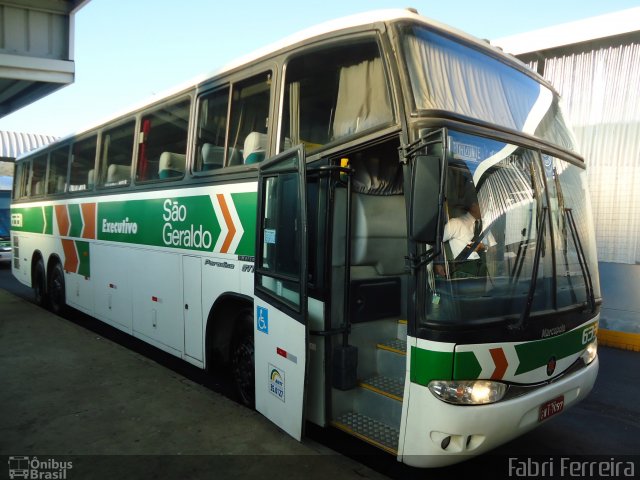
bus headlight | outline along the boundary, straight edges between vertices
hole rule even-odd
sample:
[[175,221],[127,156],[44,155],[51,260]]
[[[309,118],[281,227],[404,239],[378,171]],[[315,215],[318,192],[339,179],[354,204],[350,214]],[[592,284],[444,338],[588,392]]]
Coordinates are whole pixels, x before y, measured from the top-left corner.
[[453,404],[462,405],[478,405],[494,403],[500,401],[504,396],[508,388],[504,383],[486,380],[466,381],[446,381],[436,380],[429,383],[428,387],[432,394],[442,401]]
[[581,357],[586,365],[590,364],[596,358],[597,354],[597,338],[587,345],[586,350],[582,353]]

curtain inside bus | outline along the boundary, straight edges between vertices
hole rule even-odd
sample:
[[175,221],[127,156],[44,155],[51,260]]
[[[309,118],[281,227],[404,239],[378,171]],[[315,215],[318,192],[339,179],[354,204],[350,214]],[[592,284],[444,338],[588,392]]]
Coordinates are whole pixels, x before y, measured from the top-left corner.
[[381,124],[392,118],[392,111],[388,95],[382,95],[386,90],[386,82],[381,58],[377,57],[357,64],[340,68],[338,92],[333,127],[333,138],[338,138],[353,134]]
[[570,150],[575,150],[574,136],[567,127],[557,98],[551,90],[520,71],[478,50],[436,34],[422,27],[411,26],[404,29],[402,44],[414,98],[416,110],[443,110],[526,133],[548,141]]

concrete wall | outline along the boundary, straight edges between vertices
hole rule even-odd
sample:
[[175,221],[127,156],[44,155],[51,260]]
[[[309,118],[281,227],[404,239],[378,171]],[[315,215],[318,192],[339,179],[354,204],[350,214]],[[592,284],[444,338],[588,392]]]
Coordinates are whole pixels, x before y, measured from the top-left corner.
[[640,265],[601,262],[599,264],[601,288],[603,297],[600,328],[631,333],[640,333]]

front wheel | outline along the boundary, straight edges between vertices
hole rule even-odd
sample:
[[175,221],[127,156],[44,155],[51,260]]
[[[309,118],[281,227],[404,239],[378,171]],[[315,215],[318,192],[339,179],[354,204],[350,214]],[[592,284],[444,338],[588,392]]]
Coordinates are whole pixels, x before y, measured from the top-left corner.
[[[250,314],[246,314],[240,319],[242,327],[236,335],[232,346],[231,359],[231,363],[234,385],[238,396],[241,403],[250,408],[255,408],[255,384],[254,361],[254,351],[253,322]],[[251,324],[251,328],[246,327]]]
[[64,271],[60,263],[55,263],[50,274],[48,284],[50,308],[52,312],[59,315],[63,314],[66,308],[65,283]]

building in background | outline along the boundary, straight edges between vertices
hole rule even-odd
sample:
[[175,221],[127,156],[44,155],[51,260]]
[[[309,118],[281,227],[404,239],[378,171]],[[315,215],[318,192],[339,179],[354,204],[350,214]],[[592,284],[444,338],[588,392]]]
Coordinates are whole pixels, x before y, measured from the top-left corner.
[[600,266],[601,286],[604,300],[601,322],[602,328],[640,334],[640,7],[491,41],[491,43],[516,56],[547,79],[559,92],[564,100],[565,112],[576,134],[579,151],[587,162]]
[[[0,0],[0,118],[5,116],[73,82],[75,77],[74,50],[74,28],[75,14],[91,0]],[[41,135],[7,132],[0,132],[0,237],[9,235],[9,208],[13,177],[14,160],[21,154],[51,142],[55,137]]]
[[14,162],[16,158],[22,154],[50,143],[57,138],[52,136],[7,132],[0,132],[0,237],[8,236],[10,225],[9,215],[10,201],[13,180]]
[[0,118],[5,116],[73,82],[75,77],[74,50],[74,14],[90,0],[0,0]]

